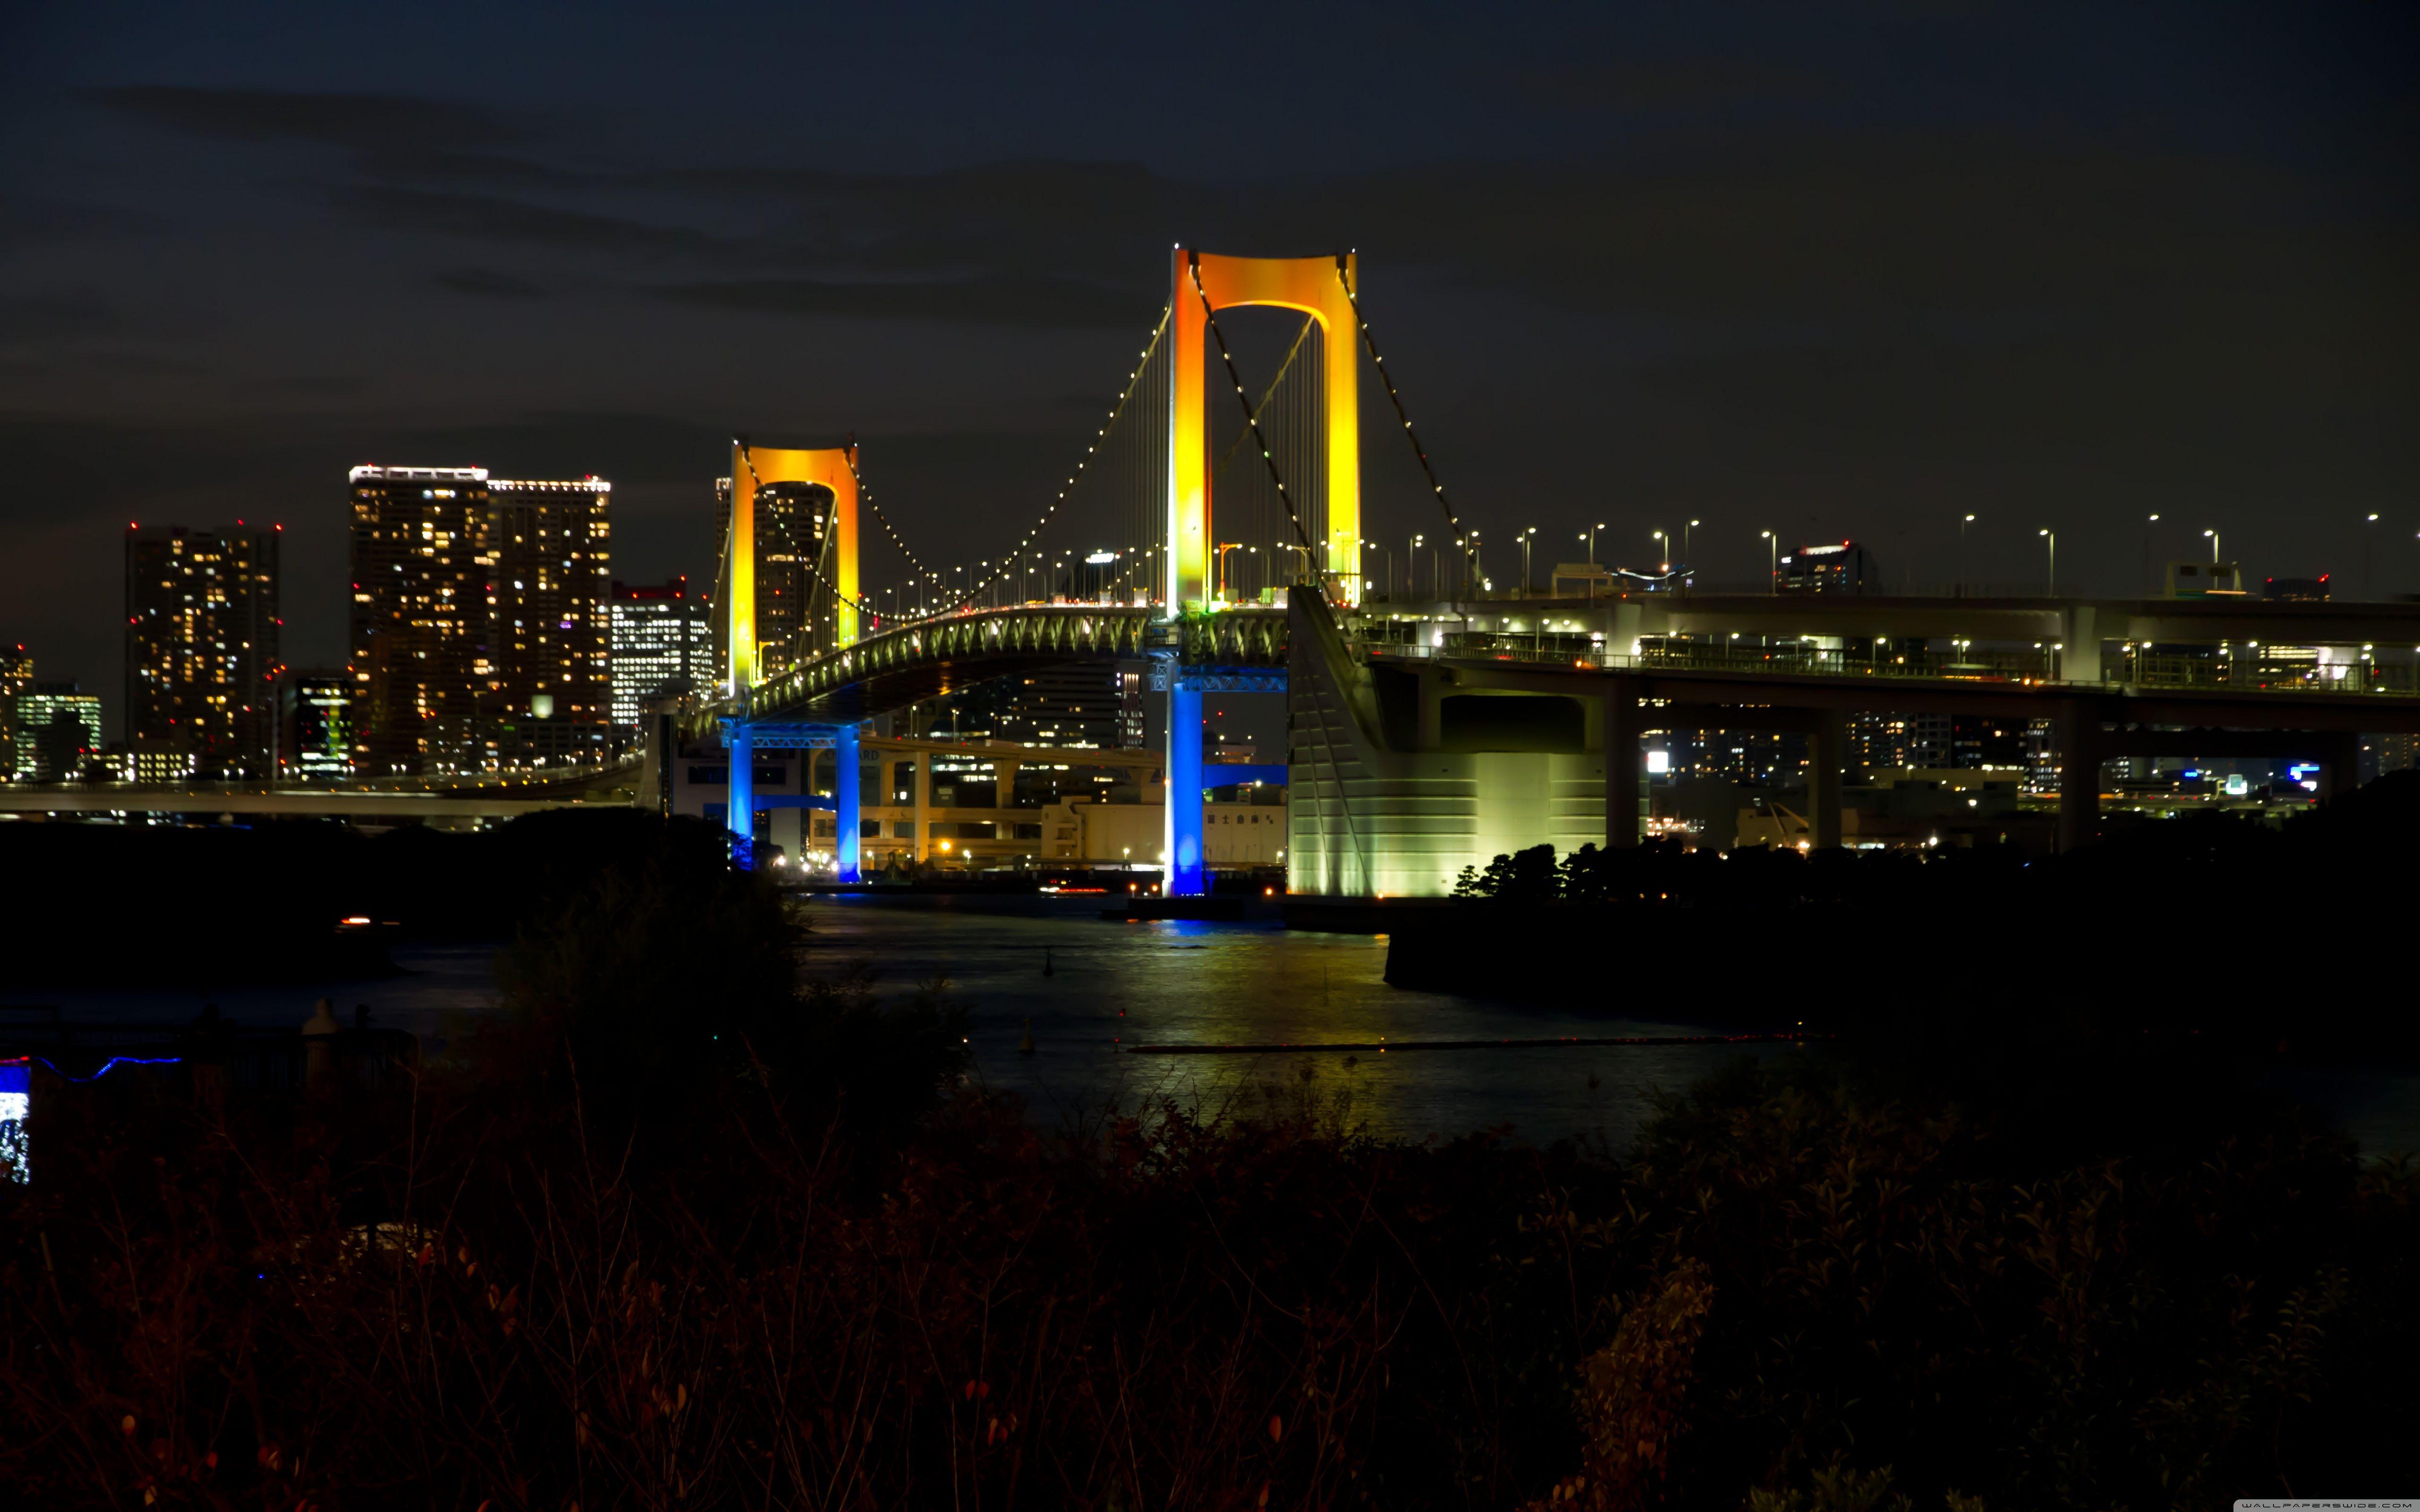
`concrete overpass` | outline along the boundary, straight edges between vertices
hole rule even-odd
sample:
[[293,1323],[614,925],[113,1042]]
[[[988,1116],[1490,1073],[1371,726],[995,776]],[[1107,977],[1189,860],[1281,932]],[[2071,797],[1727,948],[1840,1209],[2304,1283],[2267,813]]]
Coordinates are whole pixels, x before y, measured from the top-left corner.
[[[2163,665],[2127,657],[2036,656],[2028,640],[2015,666],[1942,657],[1731,650],[1732,635],[1820,636],[2005,640],[2083,608],[2098,628],[2098,607],[2051,601],[1990,604],[1770,598],[1692,609],[1662,594],[1591,605],[1486,600],[1419,619],[1407,606],[1341,614],[1306,595],[1288,625],[1293,891],[1409,897],[1444,891],[1461,867],[1535,843],[1635,845],[1640,837],[1642,736],[1661,729],[1788,731],[1808,736],[1814,842],[1839,843],[1846,717],[1861,711],[1993,713],[2054,722],[2061,749],[2060,844],[2083,844],[2096,833],[2102,762],[2129,754],[2272,754],[2307,757],[2321,764],[2325,793],[2356,781],[2360,733],[2420,733],[2420,696],[2412,691],[2410,638],[2400,677],[2382,676],[2375,660],[2335,662],[2345,676],[2242,679],[2231,659]],[[2324,635],[2420,633],[2420,606],[2231,605],[2213,610],[2162,603],[2118,609],[2112,622],[2139,634],[2310,642]]]
[[559,777],[497,777],[448,785],[438,781],[394,780],[367,786],[333,788],[144,783],[0,784],[0,815],[177,814],[341,818],[361,824],[395,824],[506,819],[549,809],[578,807],[629,807],[636,801],[643,768],[636,760],[612,768],[570,772]]

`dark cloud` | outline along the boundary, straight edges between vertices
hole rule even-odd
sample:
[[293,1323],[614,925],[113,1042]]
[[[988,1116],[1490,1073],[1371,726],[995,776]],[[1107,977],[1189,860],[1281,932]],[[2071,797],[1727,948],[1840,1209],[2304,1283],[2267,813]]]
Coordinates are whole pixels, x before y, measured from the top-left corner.
[[528,133],[486,104],[380,94],[296,92],[167,85],[123,85],[87,89],[84,97],[113,109],[163,126],[194,134],[247,141],[302,140],[367,151],[489,148],[524,143]]
[[490,269],[472,267],[442,270],[434,275],[434,281],[441,286],[455,292],[477,297],[514,300],[526,300],[543,297],[545,291],[537,285],[516,275]]
[[1131,289],[1108,287],[1078,280],[1044,277],[994,276],[954,281],[845,282],[811,279],[780,279],[684,284],[659,286],[649,291],[662,299],[704,306],[753,313],[1073,328],[1130,328],[1148,321],[1151,314]]
[[1638,113],[1656,111],[1703,111],[1750,104],[1803,100],[1826,93],[1835,86],[1821,73],[1804,68],[1780,66],[1740,58],[1702,57],[1662,61],[1583,61],[1527,71],[1521,78],[1525,92],[1563,107]]
[[162,224],[156,215],[74,199],[28,193],[14,193],[0,197],[0,245],[23,245],[77,238],[102,238],[156,232]]
[[488,181],[528,184],[557,181],[563,175],[498,149],[524,147],[534,135],[527,127],[485,103],[369,93],[314,93],[147,85],[87,89],[84,97],[110,109],[166,129],[200,137],[251,143],[302,142],[346,149],[375,177]]
[[565,208],[500,195],[428,191],[388,186],[365,186],[339,190],[337,201],[360,224],[380,229],[427,232],[503,241],[623,253],[721,252],[726,246],[721,239],[690,228],[655,224],[612,214]]
[[107,303],[92,292],[80,290],[48,294],[0,295],[0,344],[31,343],[109,333],[120,329],[118,317]]

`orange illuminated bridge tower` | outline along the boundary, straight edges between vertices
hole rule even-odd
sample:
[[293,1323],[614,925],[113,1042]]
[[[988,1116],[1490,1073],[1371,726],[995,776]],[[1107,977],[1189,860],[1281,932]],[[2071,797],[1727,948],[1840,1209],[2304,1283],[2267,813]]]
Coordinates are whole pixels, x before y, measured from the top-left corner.
[[1326,512],[1324,536],[1313,544],[1322,571],[1347,603],[1359,600],[1359,464],[1357,367],[1358,325],[1350,286],[1358,272],[1354,254],[1285,259],[1230,256],[1179,247],[1174,252],[1171,314],[1171,361],[1167,547],[1164,601],[1171,614],[1204,609],[1210,602],[1212,503],[1206,385],[1223,380],[1205,372],[1208,327],[1217,311],[1238,306],[1277,306],[1305,314],[1318,323],[1322,335]]
[[[816,601],[829,602],[831,620],[830,650],[844,650],[856,644],[860,635],[859,491],[855,446],[799,449],[753,446],[743,438],[734,440],[723,600],[729,691],[744,712],[751,691],[767,673],[758,635],[757,538],[761,492],[785,485],[810,485],[830,491],[830,541],[809,568]],[[840,880],[853,883],[860,878],[860,776],[857,725],[850,723],[790,731],[791,740],[834,748],[835,858]],[[723,720],[728,774],[726,822],[743,852],[752,843],[754,753],[758,738],[774,733],[745,717]]]
[[[1216,312],[1235,306],[1275,306],[1299,312],[1318,323],[1321,334],[1326,511],[1320,538],[1306,543],[1318,576],[1331,594],[1349,604],[1360,598],[1359,465],[1357,363],[1359,330],[1351,287],[1357,269],[1354,255],[1286,258],[1230,257],[1178,246],[1173,252],[1171,314],[1170,453],[1163,605],[1170,619],[1213,610],[1211,470],[1208,442],[1208,385],[1229,380],[1206,370]],[[1206,684],[1222,681],[1214,669],[1170,668],[1164,889],[1169,896],[1199,896],[1208,889],[1204,860],[1201,700]]]

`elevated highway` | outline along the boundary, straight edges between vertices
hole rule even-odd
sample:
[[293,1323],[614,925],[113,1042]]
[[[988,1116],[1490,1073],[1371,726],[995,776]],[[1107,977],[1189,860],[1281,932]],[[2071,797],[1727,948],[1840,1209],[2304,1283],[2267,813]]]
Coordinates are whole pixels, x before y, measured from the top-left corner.
[[[2030,644],[1995,661],[1968,647],[1935,657],[1918,646],[1897,656],[1795,643],[1826,632],[1794,629],[1780,647],[1734,646],[1729,618],[1709,616],[1701,641],[1625,629],[1646,623],[1636,602],[1562,607],[1560,614],[1491,602],[1502,621],[1401,617],[1384,606],[1344,615],[1306,595],[1289,623],[1290,857],[1295,892],[1409,897],[1444,891],[1461,868],[1524,845],[1636,844],[1640,837],[1643,737],[1652,731],[1712,729],[1793,733],[1808,737],[1810,813],[1817,844],[1838,843],[1847,717],[1862,711],[1993,713],[2053,722],[2060,753],[2060,845],[2083,844],[2096,833],[2102,761],[2131,754],[2281,755],[2319,763],[2324,795],[2356,781],[2360,733],[2420,733],[2411,660],[2387,670],[2353,652],[2327,669],[2273,675],[2247,658],[2163,660],[2093,647],[2093,678],[2075,676],[2082,656],[2038,655]],[[1756,605],[1772,625],[1826,625],[1838,640],[1904,624],[1963,641],[1982,622],[1913,604],[1835,610],[1807,602]],[[2299,641],[2403,622],[2397,605],[2381,614],[2193,615],[2203,633],[2300,625]],[[2132,623],[2173,634],[2156,612]],[[1996,612],[2043,615],[2053,605]]]
[[613,767],[575,771],[557,777],[499,777],[449,783],[437,779],[393,780],[375,785],[327,787],[189,783],[0,784],[0,815],[174,814],[341,818],[357,823],[390,824],[499,820],[556,808],[632,806],[641,788],[642,764],[635,759]]

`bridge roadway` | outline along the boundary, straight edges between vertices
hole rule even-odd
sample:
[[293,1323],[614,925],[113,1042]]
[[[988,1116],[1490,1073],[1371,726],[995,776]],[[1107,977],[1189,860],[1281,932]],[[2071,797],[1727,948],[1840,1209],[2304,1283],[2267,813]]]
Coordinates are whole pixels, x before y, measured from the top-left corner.
[[[1428,648],[1364,645],[1368,667],[1411,675],[1413,748],[1446,748],[1444,701],[1452,697],[1500,695],[1574,698],[1589,701],[1593,746],[1605,751],[1608,815],[1622,810],[1615,795],[1638,792],[1642,738],[1653,731],[1718,729],[1801,733],[1810,737],[1810,816],[1817,844],[1838,843],[1848,715],[1882,709],[1911,714],[1998,714],[2016,720],[2053,720],[2061,751],[2060,833],[2062,849],[2088,841],[2097,826],[2101,763],[2134,755],[2273,756],[2309,759],[2320,764],[2322,799],[2357,784],[2362,733],[2420,733],[2420,696],[2318,687],[2289,689],[1893,675],[1886,671],[1822,672],[1691,668],[1683,658],[1609,657],[1605,664],[1429,654]],[[1626,836],[1608,820],[1608,843],[1635,843],[1635,825]]]
[[2227,596],[2190,599],[1899,597],[1878,594],[1806,594],[1656,593],[1589,599],[1515,597],[1373,604],[1362,614],[1420,623],[1442,634],[1448,625],[1471,632],[1601,634],[1610,651],[1629,651],[1639,640],[1658,638],[1792,640],[1806,638],[1967,640],[2015,645],[2065,645],[2070,681],[2101,682],[2101,647],[2107,642],[2211,646],[2249,644],[2368,645],[2398,651],[2420,651],[2420,602],[2303,602]]
[[[2402,648],[2420,656],[2420,604],[2350,604],[2214,600],[1904,599],[1867,595],[1693,595],[1658,594],[1610,599],[1498,598],[1369,605],[1343,614],[1343,637],[1375,655],[1513,656],[1559,665],[1577,659],[1604,671],[1662,667],[1736,671],[1750,682],[1787,685],[1821,670],[1776,663],[1768,653],[1730,654],[1731,641],[1947,640],[2046,649],[2042,657],[2009,654],[1944,679],[1941,692],[1965,713],[1990,706],[1992,677],[2013,674],[2037,695],[2043,685],[2226,692],[2235,713],[2255,714],[2262,703],[2235,702],[2236,692],[2284,692],[2195,667],[2165,674],[2104,650],[2107,642],[2164,646],[2353,646],[2384,648],[2372,667],[2397,680],[2373,691],[2420,692]],[[882,631],[841,651],[825,654],[758,685],[746,702],[706,705],[708,717],[835,723],[857,721],[993,678],[1066,662],[1158,659],[1195,670],[1281,669],[1287,662],[1288,623],[1284,608],[1237,605],[1168,624],[1155,605],[1057,603],[973,610]],[[1855,686],[1870,691],[1877,677],[1892,682],[1889,702],[1862,704],[1917,712],[1949,705],[1900,691],[1945,668],[1939,659],[1855,665]]]
[[[1453,741],[1444,702],[1474,694],[1574,698],[1588,709],[1586,749],[1602,758],[1609,844],[1635,843],[1639,740],[1648,731],[1695,727],[1803,732],[1813,743],[1810,805],[1818,842],[1838,842],[1845,717],[1858,711],[1989,713],[2055,720],[2063,751],[2062,844],[2079,844],[2095,831],[2101,761],[2132,754],[2294,755],[2318,761],[2330,793],[2355,781],[2359,733],[2420,733],[2419,605],[2162,600],[1962,599],[1662,594],[1596,600],[1514,598],[1370,605],[1355,610],[1236,607],[1167,623],[1154,605],[1041,604],[968,612],[887,630],[761,683],[747,701],[705,707],[738,738],[830,740],[825,732],[990,678],[1066,661],[1158,661],[1171,688],[1293,686],[1290,719],[1331,733],[1294,754],[1326,745],[1325,769],[1295,772],[1313,802],[1295,807],[1296,826],[1351,808],[1348,791],[1376,795],[1396,757],[1494,748]],[[2160,647],[2345,647],[2334,661],[2278,682],[2248,655],[2224,659],[2108,654],[2125,642]],[[1911,643],[1915,654],[1854,660],[1838,648],[1873,639]],[[1348,708],[1368,761],[1338,757]],[[1298,645],[1309,614],[1319,620],[1321,649]],[[1304,668],[1326,667],[1322,693],[1300,687]],[[1964,643],[1954,658],[1924,653],[1921,641]],[[1753,653],[1734,642],[1748,637],[1784,644]],[[1181,787],[1190,775],[1173,750],[1170,776]],[[1970,643],[2016,648],[1989,656]]]
[[1057,603],[973,610],[878,631],[847,648],[818,656],[756,685],[746,711],[751,719],[846,722],[861,720],[994,678],[1071,661],[1115,661],[1164,656],[1185,666],[1282,668],[1285,657],[1285,609],[1254,605],[1228,608],[1171,625],[1161,623],[1158,608],[1127,604]]
[[628,807],[634,800],[641,768],[636,761],[619,766],[554,778],[492,779],[449,787],[406,789],[393,786],[329,788],[194,783],[0,784],[0,814],[31,815],[147,813],[342,818],[362,823],[402,823],[472,819],[507,819],[545,810],[572,807]]

